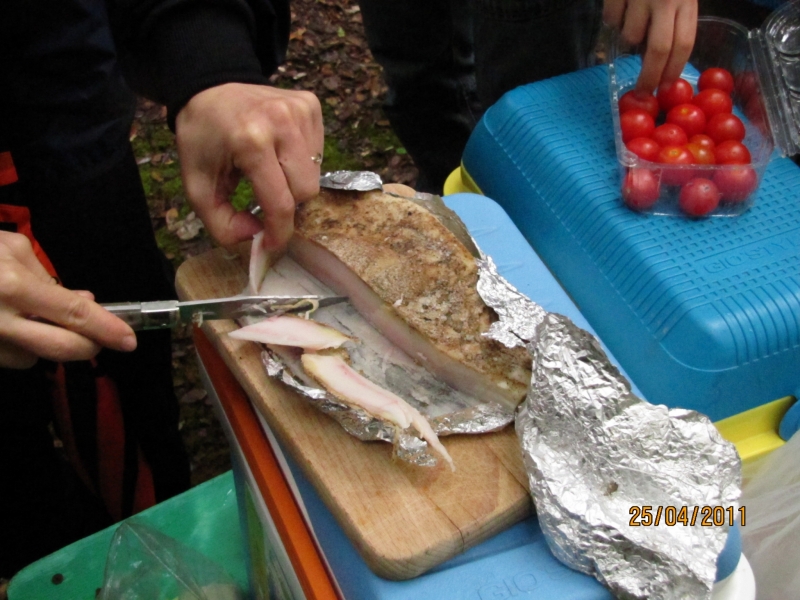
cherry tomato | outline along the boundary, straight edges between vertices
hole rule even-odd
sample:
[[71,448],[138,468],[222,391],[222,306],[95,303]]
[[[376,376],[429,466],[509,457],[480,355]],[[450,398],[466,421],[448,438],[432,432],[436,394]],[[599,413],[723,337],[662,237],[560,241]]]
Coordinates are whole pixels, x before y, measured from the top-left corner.
[[643,168],[633,168],[628,171],[623,182],[622,191],[622,195],[625,202],[629,207],[635,210],[644,210],[651,207],[658,200],[660,193],[660,187],[658,179],[651,170]]
[[734,79],[731,73],[727,69],[715,67],[707,69],[701,74],[698,80],[698,88],[702,91],[708,89],[718,89],[730,94],[734,88]]
[[689,82],[681,78],[670,84],[663,83],[658,87],[657,94],[657,98],[660,107],[664,112],[668,112],[672,108],[680,104],[690,103],[694,93],[694,90]]
[[759,87],[755,73],[751,71],[746,71],[737,75],[736,80],[736,90],[742,100],[742,104],[746,104],[751,97],[758,92]]
[[668,111],[666,119],[667,123],[675,124],[682,128],[687,136],[690,136],[703,133],[706,126],[706,116],[701,108],[693,104],[685,103],[673,107]]
[[694,216],[702,216],[707,214],[717,207],[721,198],[721,194],[717,186],[713,181],[703,178],[694,178],[683,186],[680,192],[679,199],[679,205],[682,210],[689,215]]
[[718,164],[748,164],[752,162],[750,153],[746,146],[740,142],[733,140],[726,140],[717,145],[714,151]]
[[753,168],[746,165],[737,166],[722,168],[715,174],[713,179],[721,194],[723,200],[730,202],[741,202],[747,199],[751,195],[758,185],[758,178],[757,174]]
[[641,137],[633,139],[626,144],[626,148],[642,159],[655,162],[657,159],[660,146],[652,139],[648,137]]
[[658,101],[652,93],[642,91],[630,90],[621,97],[618,104],[620,115],[633,109],[643,110],[649,114],[655,119],[659,116],[659,105]]
[[[682,185],[688,182],[694,175],[693,170],[680,168],[681,165],[689,165],[694,164],[694,159],[690,151],[684,146],[665,146],[659,151],[658,162],[668,166],[662,169],[661,181],[666,185]],[[668,168],[670,167],[679,167],[677,168]]]
[[714,150],[705,147],[697,143],[690,142],[685,146],[691,153],[696,164],[703,165],[711,165],[716,163],[716,160]]
[[700,108],[709,119],[713,116],[720,113],[731,113],[733,108],[733,102],[729,94],[719,89],[713,88],[709,88],[700,92],[693,98],[692,103]]
[[652,116],[640,109],[632,109],[621,115],[620,120],[620,125],[622,134],[623,142],[627,142],[635,138],[642,137],[649,137],[653,132],[655,128],[655,122]]
[[745,127],[741,120],[735,115],[728,113],[720,113],[710,118],[707,123],[705,132],[717,145],[726,140],[731,140],[742,141],[746,135]]
[[665,123],[655,128],[650,137],[662,147],[667,146],[680,146],[685,145],[688,141],[688,137],[684,131],[680,126],[670,123]]
[[751,123],[754,126],[764,133],[767,131],[766,122],[766,112],[761,94],[753,94],[747,101],[744,108],[744,113]]
[[689,142],[695,144],[699,145],[706,149],[713,150],[715,146],[714,141],[708,136],[704,134],[697,134],[690,137]]

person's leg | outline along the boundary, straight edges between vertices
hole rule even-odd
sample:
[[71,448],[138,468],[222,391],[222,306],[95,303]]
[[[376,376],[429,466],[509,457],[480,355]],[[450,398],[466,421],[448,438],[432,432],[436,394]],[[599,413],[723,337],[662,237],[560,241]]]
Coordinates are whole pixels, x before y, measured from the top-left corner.
[[475,93],[472,40],[472,19],[469,0],[359,0],[368,43],[377,62],[383,67],[385,79],[389,89],[384,108],[393,129],[421,172],[416,189],[439,193],[448,174],[459,165],[463,149],[474,126],[480,116]]
[[475,29],[476,73],[478,94],[484,108],[491,106],[506,92],[521,85],[573,71],[593,64],[593,54],[602,17],[602,0],[475,0]]

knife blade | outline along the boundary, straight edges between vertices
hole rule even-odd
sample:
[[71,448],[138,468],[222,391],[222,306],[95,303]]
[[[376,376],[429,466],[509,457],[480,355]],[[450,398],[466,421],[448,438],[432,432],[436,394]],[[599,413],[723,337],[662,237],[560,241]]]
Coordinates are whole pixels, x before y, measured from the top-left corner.
[[102,305],[105,309],[122,319],[135,330],[144,330],[170,328],[182,323],[190,323],[201,324],[204,320],[235,319],[250,316],[273,316],[281,314],[305,312],[332,305],[347,300],[344,296],[321,297],[314,295],[306,296],[237,296],[225,298],[191,301],[176,301],[127,302],[106,304]]

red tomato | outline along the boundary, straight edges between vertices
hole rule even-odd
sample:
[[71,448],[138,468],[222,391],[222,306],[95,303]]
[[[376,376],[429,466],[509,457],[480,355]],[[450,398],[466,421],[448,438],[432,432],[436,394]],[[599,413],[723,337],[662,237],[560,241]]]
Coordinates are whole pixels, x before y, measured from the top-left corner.
[[672,108],[677,105],[691,102],[694,91],[690,83],[683,79],[679,79],[671,84],[662,84],[658,87],[657,94],[657,98],[660,107],[664,112],[668,112]]
[[713,179],[721,194],[723,200],[730,202],[741,202],[748,198],[756,188],[758,184],[758,175],[752,167],[743,165],[743,166],[726,167],[721,169],[715,174]]
[[697,134],[692,136],[689,140],[689,142],[699,145],[704,148],[711,150],[713,150],[715,146],[714,141],[708,136],[704,134]]
[[622,195],[625,202],[629,207],[635,210],[644,210],[651,207],[658,200],[660,193],[660,187],[658,179],[651,170],[642,168],[633,168],[628,171],[623,182],[622,191]]
[[703,165],[710,165],[715,164],[716,160],[714,150],[705,147],[697,143],[690,142],[685,146],[691,153],[696,164]]
[[751,156],[749,151],[745,145],[740,142],[733,140],[728,140],[722,142],[716,146],[714,151],[718,164],[747,164],[751,163]]
[[649,137],[653,132],[655,128],[655,122],[652,116],[640,109],[633,109],[621,115],[620,120],[620,125],[622,134],[623,142],[627,142],[635,138],[642,137]]
[[620,115],[633,109],[643,110],[649,114],[655,119],[659,116],[659,105],[657,100],[653,94],[649,92],[631,90],[622,95],[618,104]]
[[728,70],[721,68],[710,68],[703,71],[698,80],[698,88],[702,91],[708,89],[718,89],[730,94],[734,88],[734,79],[732,75]]
[[706,116],[701,108],[693,104],[685,103],[673,107],[668,111],[666,119],[667,123],[675,124],[682,128],[687,136],[700,134],[705,130],[706,124]]
[[626,144],[626,148],[642,159],[655,162],[657,158],[660,147],[655,141],[648,137],[641,137],[633,139]]
[[742,100],[742,104],[746,104],[749,99],[759,90],[759,87],[755,73],[751,71],[745,71],[736,76],[736,90]]
[[714,182],[708,179],[702,178],[694,178],[681,188],[679,199],[679,206],[686,213],[691,216],[702,216],[707,214],[713,210],[718,206],[721,196],[720,192]]
[[659,151],[658,162],[669,166],[662,169],[661,181],[666,185],[682,185],[690,180],[694,176],[693,169],[673,168],[668,168],[670,166],[677,167],[694,164],[694,159],[690,151],[684,146],[665,146]]
[[746,131],[744,125],[740,119],[734,115],[729,113],[720,113],[710,118],[707,123],[705,132],[717,145],[726,140],[735,140],[740,142],[744,139]]
[[719,89],[713,88],[709,88],[700,92],[693,98],[692,103],[697,106],[704,112],[706,117],[710,118],[715,115],[721,113],[728,113],[732,112],[733,106],[733,102],[729,94]]
[[655,128],[650,137],[662,147],[667,146],[680,146],[685,145],[688,141],[688,137],[682,128],[676,124],[666,123]]

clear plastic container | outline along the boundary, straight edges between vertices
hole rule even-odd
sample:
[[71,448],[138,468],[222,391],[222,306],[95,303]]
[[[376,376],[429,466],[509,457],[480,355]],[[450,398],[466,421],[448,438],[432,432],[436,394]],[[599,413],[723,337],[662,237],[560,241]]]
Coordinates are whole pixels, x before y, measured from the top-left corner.
[[[749,188],[754,190],[760,183],[768,163],[775,154],[794,156],[800,149],[800,0],[791,0],[770,16],[761,28],[750,31],[734,21],[712,17],[701,17],[698,22],[695,46],[682,76],[696,89],[698,77],[706,68],[719,67],[727,69],[734,76],[733,111],[745,124],[746,134],[743,142],[750,152],[756,182]],[[648,178],[658,182],[658,200],[636,210],[655,214],[689,216],[679,207],[679,196],[683,186],[672,182],[685,181],[695,177],[718,181],[744,174],[742,165],[669,165],[643,160],[627,149],[622,138],[618,102],[623,94],[634,87],[640,69],[643,46],[627,46],[615,35],[609,47],[609,83],[621,186],[629,174],[645,171]],[[745,212],[752,205],[757,195],[754,191],[734,200],[722,199],[715,209],[701,216],[735,216]]]

